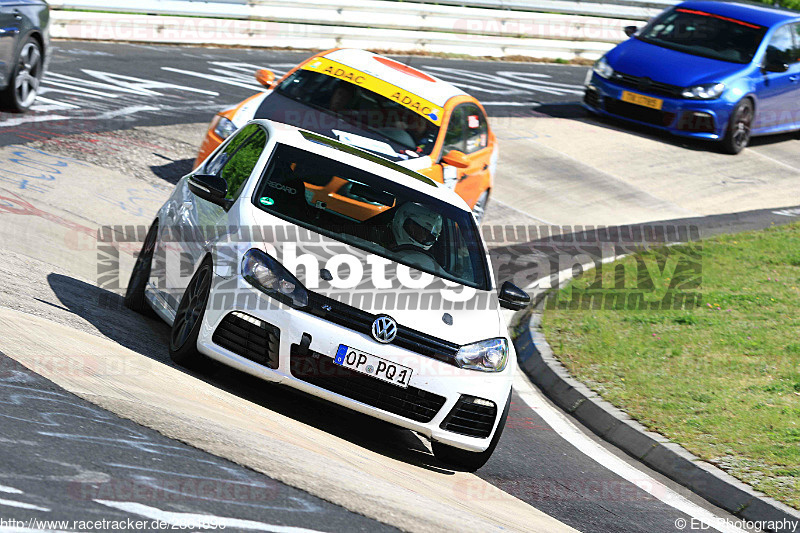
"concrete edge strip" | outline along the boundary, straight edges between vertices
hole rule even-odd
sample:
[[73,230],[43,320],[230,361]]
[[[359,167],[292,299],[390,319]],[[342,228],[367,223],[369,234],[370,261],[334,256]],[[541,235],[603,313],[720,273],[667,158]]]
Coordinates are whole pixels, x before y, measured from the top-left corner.
[[[772,530],[779,533],[788,532],[795,533],[800,527],[800,512],[759,492],[713,465],[704,461],[662,435],[650,431],[623,411],[605,400],[581,382],[575,379],[556,357],[540,328],[540,316],[533,313],[533,309],[540,309],[549,290],[543,290],[535,294],[532,305],[527,309],[516,313],[509,324],[521,370],[560,408],[575,418],[597,435],[647,466],[684,486],[711,503],[746,521],[779,524],[783,526]],[[792,222],[800,211],[800,206],[778,210],[766,209],[648,223],[647,225],[695,223],[703,232],[697,237],[706,238],[721,233],[732,233]],[[555,283],[558,288],[571,279],[571,270],[556,273]],[[733,222],[732,231],[724,231],[725,221]],[[594,263],[581,264],[582,271],[594,267]],[[525,288],[530,289],[539,287],[540,279]],[[607,258],[604,262],[622,258],[618,257]]]
[[677,444],[656,433],[651,432],[624,412],[606,401],[572,376],[554,355],[550,346],[539,328],[539,318],[523,310],[528,314],[522,317],[514,342],[521,369],[554,403],[599,436],[649,467],[688,488],[711,503],[747,521],[780,524],[785,526],[776,528],[775,532],[795,532],[800,520],[800,512],[757,491],[711,464],[703,461]]

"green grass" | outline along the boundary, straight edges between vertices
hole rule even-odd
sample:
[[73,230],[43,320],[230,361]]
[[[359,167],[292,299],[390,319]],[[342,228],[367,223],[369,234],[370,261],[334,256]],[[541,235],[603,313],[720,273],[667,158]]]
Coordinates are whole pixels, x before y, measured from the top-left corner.
[[[781,7],[798,10],[800,7],[800,0],[782,0],[777,3]],[[775,3],[769,0],[759,0],[763,3],[771,6]]]
[[545,310],[542,328],[560,361],[579,379],[652,430],[657,431],[766,494],[800,509],[800,223],[754,232],[719,237],[702,242],[702,303],[690,310],[650,311],[626,310]]

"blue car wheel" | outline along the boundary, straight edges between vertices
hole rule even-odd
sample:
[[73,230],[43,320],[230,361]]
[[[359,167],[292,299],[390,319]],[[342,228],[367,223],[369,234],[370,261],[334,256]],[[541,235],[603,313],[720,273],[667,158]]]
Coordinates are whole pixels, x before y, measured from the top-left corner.
[[749,98],[745,98],[738,103],[731,114],[728,124],[726,134],[722,142],[723,152],[735,155],[741,152],[749,143],[754,115],[754,107],[752,102]]

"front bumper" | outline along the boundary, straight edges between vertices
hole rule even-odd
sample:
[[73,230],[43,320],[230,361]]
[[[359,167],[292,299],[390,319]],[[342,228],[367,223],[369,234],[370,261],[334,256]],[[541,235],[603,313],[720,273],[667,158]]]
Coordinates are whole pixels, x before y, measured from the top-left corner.
[[[198,341],[198,351],[218,361],[265,380],[286,385],[346,407],[420,433],[433,440],[474,452],[484,451],[489,445],[510,392],[515,360],[513,350],[509,357],[508,367],[501,373],[487,373],[463,369],[391,344],[382,344],[363,334],[297,309],[281,306],[259,291],[242,282],[246,286],[237,289],[235,301],[230,301],[230,290],[217,293],[213,287]],[[376,390],[365,396],[363,391],[349,388],[354,373],[332,363],[340,343],[411,368],[413,373],[407,390],[367,376],[356,375],[360,384]],[[266,341],[275,357],[256,362],[255,357],[225,343],[215,334],[234,311],[236,318],[266,323],[270,332],[278,332]],[[462,407],[466,397],[487,400],[496,406],[488,435],[480,438],[453,431],[451,412]],[[313,377],[306,372],[313,367],[316,373]],[[374,400],[376,394],[382,398],[384,403]],[[385,403],[386,394],[390,396],[391,402]],[[304,341],[304,336],[310,337],[310,343]]]
[[[709,100],[692,100],[672,97],[627,86],[600,77],[594,72],[585,88],[583,105],[592,112],[659,129],[676,135],[701,139],[720,140],[724,137],[728,121],[735,103],[723,99]],[[622,101],[623,90],[663,100],[660,110]]]

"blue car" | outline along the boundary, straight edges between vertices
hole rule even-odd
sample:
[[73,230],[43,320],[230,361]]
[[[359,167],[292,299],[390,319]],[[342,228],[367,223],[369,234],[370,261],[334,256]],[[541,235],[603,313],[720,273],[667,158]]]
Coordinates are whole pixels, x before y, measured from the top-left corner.
[[684,2],[666,10],[638,31],[635,27],[625,28],[631,38],[617,46],[596,62],[587,75],[584,105],[592,112],[655,127],[676,135],[719,141],[724,152],[736,154],[745,148],[752,136],[778,133],[800,129],[800,13],[758,5],[700,0]]

